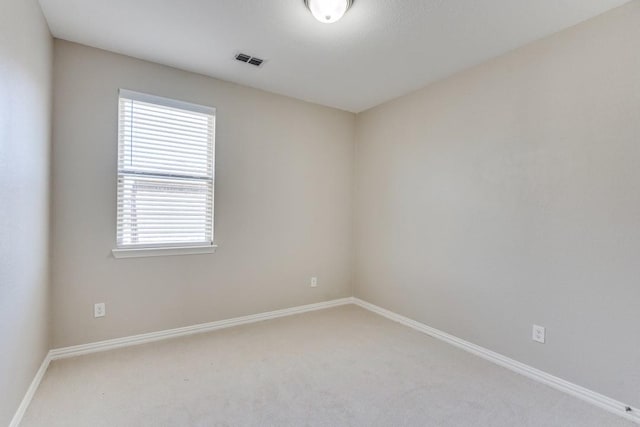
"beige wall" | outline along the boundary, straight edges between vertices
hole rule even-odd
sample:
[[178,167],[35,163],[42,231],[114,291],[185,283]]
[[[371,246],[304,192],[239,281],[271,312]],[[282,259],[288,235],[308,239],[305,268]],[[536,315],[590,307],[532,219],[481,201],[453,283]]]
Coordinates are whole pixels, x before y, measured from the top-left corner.
[[0,417],[0,425],[8,425],[48,349],[49,305],[48,301],[49,189],[49,171],[52,39],[36,0],[3,0],[0,4]]
[[[640,1],[633,3],[364,113],[357,117],[355,232],[355,295],[523,362],[628,403],[640,405]],[[547,327],[548,342],[542,346],[530,339],[533,322]]]
[[[351,295],[351,237],[352,173],[355,121],[354,115],[147,62],[75,44],[56,40],[54,68],[53,221],[53,346],[58,347],[178,327],[337,298]],[[217,107],[215,225],[217,253],[204,255],[123,259],[114,259],[110,253],[115,244],[117,121],[118,87]],[[93,303],[106,302],[107,317],[93,319]],[[309,277],[318,275],[319,287],[309,288]]]

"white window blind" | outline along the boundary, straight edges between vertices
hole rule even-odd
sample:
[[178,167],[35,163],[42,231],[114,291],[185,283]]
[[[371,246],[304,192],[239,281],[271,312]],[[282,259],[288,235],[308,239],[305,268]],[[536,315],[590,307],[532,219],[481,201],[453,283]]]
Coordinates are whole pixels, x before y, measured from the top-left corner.
[[213,245],[214,146],[215,124],[215,109],[120,89],[119,113],[117,207],[117,248],[140,248],[198,246]]

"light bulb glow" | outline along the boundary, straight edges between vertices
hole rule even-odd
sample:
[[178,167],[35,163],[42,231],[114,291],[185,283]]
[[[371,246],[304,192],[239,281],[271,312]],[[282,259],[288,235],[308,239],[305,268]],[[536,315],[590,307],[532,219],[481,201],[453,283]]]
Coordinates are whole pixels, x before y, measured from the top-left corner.
[[313,16],[320,22],[325,23],[333,23],[339,21],[346,12],[351,4],[351,0],[306,0],[306,3]]

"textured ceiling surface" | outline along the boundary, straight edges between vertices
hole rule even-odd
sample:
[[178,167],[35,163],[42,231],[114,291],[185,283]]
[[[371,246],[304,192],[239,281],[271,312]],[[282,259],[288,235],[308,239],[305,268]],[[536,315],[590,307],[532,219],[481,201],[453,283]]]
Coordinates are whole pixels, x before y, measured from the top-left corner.
[[[333,24],[322,24],[315,20],[300,0],[40,0],[45,16],[55,37],[211,76],[225,80],[353,112],[359,112],[530,42],[571,26],[623,4],[629,0],[357,0],[341,21]],[[236,52],[244,52],[267,60],[261,69],[233,60]]]

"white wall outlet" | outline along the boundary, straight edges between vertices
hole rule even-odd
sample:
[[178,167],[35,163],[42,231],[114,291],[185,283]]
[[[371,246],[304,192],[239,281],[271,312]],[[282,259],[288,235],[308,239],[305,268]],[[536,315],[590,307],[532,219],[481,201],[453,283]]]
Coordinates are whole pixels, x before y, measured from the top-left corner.
[[541,326],[533,324],[533,328],[532,333],[532,340],[540,343],[545,343],[545,328]]
[[318,278],[316,277],[311,277],[310,282],[310,286],[313,287],[317,287],[318,285]]
[[105,303],[96,303],[94,306],[94,318],[103,317],[106,315],[106,307]]

